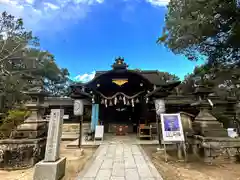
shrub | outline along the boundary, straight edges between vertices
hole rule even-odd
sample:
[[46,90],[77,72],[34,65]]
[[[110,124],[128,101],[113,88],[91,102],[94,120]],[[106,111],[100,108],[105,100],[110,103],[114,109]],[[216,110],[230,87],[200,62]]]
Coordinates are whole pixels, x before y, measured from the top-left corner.
[[26,118],[30,115],[30,112],[24,109],[16,109],[14,110],[9,110],[6,114],[6,116],[2,119],[2,123],[0,127],[0,139],[10,138],[9,137],[11,132],[19,125],[23,123]]

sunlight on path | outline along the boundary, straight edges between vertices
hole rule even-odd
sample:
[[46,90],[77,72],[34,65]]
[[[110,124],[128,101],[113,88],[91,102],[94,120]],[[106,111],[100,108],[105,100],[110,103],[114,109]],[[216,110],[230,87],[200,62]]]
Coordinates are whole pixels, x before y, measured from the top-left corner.
[[127,141],[112,141],[113,142],[100,145],[93,160],[85,168],[80,174],[77,180],[162,180],[161,176],[145,153],[139,145],[134,145]]

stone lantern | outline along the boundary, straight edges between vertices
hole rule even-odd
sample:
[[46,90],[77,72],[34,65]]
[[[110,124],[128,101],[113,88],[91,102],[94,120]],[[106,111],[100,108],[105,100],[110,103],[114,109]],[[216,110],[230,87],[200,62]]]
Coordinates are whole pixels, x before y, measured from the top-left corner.
[[22,92],[30,97],[29,101],[27,101],[26,106],[32,114],[24,121],[24,123],[20,125],[14,130],[13,130],[9,139],[0,140],[0,168],[5,169],[21,169],[31,167],[36,163],[44,158],[46,144],[47,126],[47,121],[43,119],[44,108],[46,107],[44,104],[44,99],[47,94],[43,89],[43,84],[42,79],[36,80],[32,77],[28,75],[24,75],[22,78],[29,81],[34,87],[29,89],[28,91]]
[[17,131],[13,132],[11,137],[15,139],[22,138],[28,138],[32,139],[37,138],[43,136],[45,136],[47,131],[47,124],[45,120],[43,118],[44,113],[44,109],[47,107],[44,103],[44,99],[48,94],[47,92],[43,90],[43,83],[41,79],[37,80],[34,80],[33,77],[29,76],[25,76],[22,78],[28,79],[35,87],[32,88],[27,91],[23,92],[26,95],[30,97],[30,98],[26,103],[25,105],[31,113],[31,115],[25,120],[23,124],[17,127]]
[[202,86],[204,85],[199,85],[196,89],[194,93],[198,99],[198,101],[197,102],[192,104],[192,106],[194,106],[198,108],[199,109],[199,113],[195,118],[193,123],[192,124],[193,129],[194,133],[195,134],[203,136],[214,137],[227,137],[227,130],[223,128],[223,125],[211,114],[210,114],[209,110],[213,104],[212,103],[210,99],[208,99],[208,95],[213,92],[210,90],[212,89]]

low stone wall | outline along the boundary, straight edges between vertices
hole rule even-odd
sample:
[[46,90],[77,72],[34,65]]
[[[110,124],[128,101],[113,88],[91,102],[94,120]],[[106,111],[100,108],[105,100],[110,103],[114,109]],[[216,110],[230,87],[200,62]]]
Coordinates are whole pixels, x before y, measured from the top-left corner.
[[79,130],[79,123],[64,123],[62,128],[62,132],[77,132],[78,134]]
[[[79,123],[64,123],[62,128],[62,132],[65,133],[77,133],[78,135],[79,131]],[[90,123],[83,123],[82,127],[83,131],[83,133],[89,130],[90,130]]]
[[31,167],[44,158],[46,143],[46,138],[41,138],[37,139],[8,139],[0,140],[0,169],[7,169],[11,170],[16,169],[23,169]]
[[191,148],[191,150],[196,156],[204,158],[204,161],[208,163],[212,163],[214,159],[221,156],[232,161],[232,162],[236,162],[239,158],[240,154],[240,138],[218,137],[220,138],[212,137],[205,137],[194,135],[194,136],[187,139],[190,144]]

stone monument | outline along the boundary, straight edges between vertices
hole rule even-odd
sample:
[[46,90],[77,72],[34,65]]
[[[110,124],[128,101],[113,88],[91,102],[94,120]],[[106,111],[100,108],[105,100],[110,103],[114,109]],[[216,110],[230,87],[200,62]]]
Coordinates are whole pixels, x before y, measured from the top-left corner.
[[63,109],[52,109],[50,119],[48,131],[47,142],[44,160],[36,164],[35,167],[34,175],[33,179],[36,180],[58,180],[62,178],[65,175],[66,157],[60,158],[60,144],[62,132],[62,128],[64,111]]

